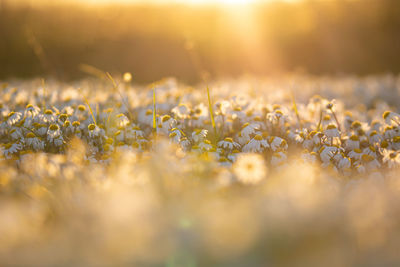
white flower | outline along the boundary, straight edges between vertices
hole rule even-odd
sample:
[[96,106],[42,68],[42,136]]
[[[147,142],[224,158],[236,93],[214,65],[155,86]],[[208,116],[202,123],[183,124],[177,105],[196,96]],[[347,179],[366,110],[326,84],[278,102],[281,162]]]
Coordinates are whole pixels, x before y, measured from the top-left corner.
[[143,137],[144,133],[138,126],[134,126],[133,128],[132,126],[132,135],[133,133],[136,139],[139,137]]
[[233,150],[230,154],[227,155],[227,157],[231,162],[235,162],[237,159],[237,158],[240,154],[241,153],[237,150]]
[[353,159],[356,160],[360,160],[362,156],[364,153],[363,154],[362,150],[357,148],[358,149],[354,149],[348,153],[348,156]]
[[158,127],[160,128],[162,133],[167,134],[168,134],[170,130],[176,126],[176,120],[172,118],[168,115],[165,115],[161,117],[161,122]]
[[171,138],[173,142],[178,143],[179,143],[182,136],[182,132],[177,128],[173,128],[170,133],[169,136],[170,140]]
[[64,141],[62,136],[61,135],[61,131],[59,126],[57,125],[59,124],[54,124],[50,125],[48,130],[47,133],[47,139],[50,143],[55,145],[57,147],[63,145]]
[[118,128],[123,128],[129,124],[129,119],[123,114],[118,114],[116,118],[116,121]]
[[382,140],[382,136],[379,134],[378,134],[376,130],[374,130],[370,132],[369,135],[369,142],[372,143],[380,143]]
[[351,162],[349,158],[347,157],[343,157],[339,160],[338,164],[338,168],[344,170],[346,170],[350,168],[351,166]]
[[89,124],[88,129],[88,133],[90,138],[95,138],[101,135],[101,130],[97,125],[93,124]]
[[202,140],[204,141],[200,142],[198,146],[201,150],[206,151],[210,151],[213,147],[210,141],[208,140]]
[[400,114],[394,112],[388,111],[387,111],[383,113],[383,117],[386,123],[390,125],[392,125],[394,122],[396,125],[400,125]]
[[139,122],[144,124],[147,125],[152,126],[153,120],[153,113],[152,109],[141,109],[139,113],[138,120]]
[[240,131],[237,137],[237,141],[238,139],[239,144],[243,145],[247,144],[250,140],[251,139],[249,135],[242,135],[242,134]]
[[8,126],[12,126],[19,122],[22,117],[22,113],[18,112],[10,112],[8,115],[7,122]]
[[118,130],[118,131],[114,133],[114,135],[115,139],[119,142],[123,142],[125,139],[125,132],[121,130]]
[[378,169],[377,168],[381,165],[375,157],[370,155],[365,154],[363,155],[362,155],[361,159],[364,164],[368,170]]
[[366,154],[376,157],[377,155],[377,153],[375,148],[376,147],[371,146],[367,147],[363,149],[363,153]]
[[313,163],[317,162],[318,158],[318,154],[315,152],[310,152],[306,150],[306,151],[302,153],[301,158],[302,158],[304,162],[309,163]]
[[259,124],[255,123],[246,123],[242,126],[241,135],[244,137],[249,138],[250,135],[255,133],[255,131],[259,129]]
[[273,153],[272,157],[271,158],[271,163],[273,166],[277,166],[282,164],[286,161],[287,157],[285,153],[282,151],[277,152]]
[[326,136],[332,138],[336,137],[340,137],[340,133],[336,126],[332,124],[330,124],[330,126],[329,124],[324,132]]
[[237,159],[237,160],[233,165],[233,172],[237,178],[239,182],[248,185],[253,185],[259,183],[266,178],[268,171],[267,167],[264,160],[262,156],[258,154],[240,154]]
[[182,139],[181,137],[180,144],[184,150],[189,150],[191,145],[190,139],[189,141],[187,137],[183,137]]
[[257,135],[247,143],[243,148],[243,152],[260,152],[264,151],[265,148],[269,147],[269,145],[267,141],[263,139],[261,135]]
[[197,143],[205,139],[207,135],[208,131],[204,129],[195,129],[192,133],[192,138],[195,143]]
[[383,163],[388,165],[389,168],[395,168],[399,166],[400,166],[400,153],[396,151],[390,150],[385,150],[383,154],[383,160],[382,158]]
[[268,141],[270,146],[273,151],[277,151],[278,149],[282,149],[286,150],[288,147],[288,145],[285,139],[275,136],[271,136]]
[[396,150],[400,150],[400,136],[395,136],[393,139],[392,143],[391,144],[392,148]]
[[357,149],[360,147],[360,143],[359,138],[357,135],[353,135],[347,140],[346,141],[346,149],[350,150]]
[[10,130],[9,134],[13,140],[17,140],[23,138],[23,134],[21,128],[16,127]]
[[39,151],[44,149],[45,143],[37,137],[35,135],[33,132],[29,132],[26,136],[25,138],[25,142],[27,146],[32,147],[34,150]]
[[174,115],[180,119],[184,119],[189,117],[190,115],[190,111],[191,111],[189,107],[185,104],[182,103],[175,107],[171,110]]
[[43,122],[46,123],[52,123],[56,121],[57,119],[57,117],[56,117],[51,109],[47,109],[44,114],[42,118]]
[[231,138],[228,137],[223,140],[219,142],[218,143],[217,145],[222,148],[231,150],[235,148],[239,148],[241,146],[238,143],[234,142],[232,138]]
[[225,115],[227,112],[230,107],[231,109],[231,103],[229,101],[223,100],[214,104],[214,110],[217,116],[218,115]]
[[396,136],[396,131],[394,127],[392,126],[387,126],[386,128],[385,126],[384,134],[383,134],[385,139],[390,139]]
[[331,159],[340,158],[341,154],[340,156],[341,149],[335,146],[323,146],[320,150],[320,156],[321,160],[325,163],[327,163],[331,161]]
[[26,107],[25,112],[25,116],[28,117],[33,117],[39,114],[40,110],[40,108],[31,104],[28,104]]
[[7,158],[11,158],[11,155],[21,150],[22,150],[22,145],[18,142],[16,143],[8,143],[4,145],[3,150],[4,156]]

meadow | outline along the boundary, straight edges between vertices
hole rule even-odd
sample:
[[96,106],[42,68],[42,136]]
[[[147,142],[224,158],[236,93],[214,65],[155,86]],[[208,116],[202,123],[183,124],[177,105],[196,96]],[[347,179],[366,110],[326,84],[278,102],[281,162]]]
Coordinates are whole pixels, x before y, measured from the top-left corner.
[[158,1],[122,0],[0,0],[0,266],[307,266],[399,266],[400,228],[400,58],[400,0],[251,0]]
[[1,143],[0,179],[0,261],[2,266],[211,266],[356,266],[397,265],[400,261],[397,251],[400,239],[399,218],[400,117],[398,107],[400,96],[400,77],[391,75],[361,78],[349,76],[341,77],[289,76],[277,79],[246,77],[189,86],[174,79],[164,79],[144,87],[134,83],[130,73],[65,83],[55,80],[11,81],[2,85],[0,137]]

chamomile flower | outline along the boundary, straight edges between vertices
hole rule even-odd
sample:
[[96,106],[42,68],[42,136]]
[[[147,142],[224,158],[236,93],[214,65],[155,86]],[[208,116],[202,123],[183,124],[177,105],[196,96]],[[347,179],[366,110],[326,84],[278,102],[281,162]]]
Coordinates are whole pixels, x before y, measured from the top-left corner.
[[226,149],[232,150],[236,148],[240,148],[240,145],[238,143],[234,142],[232,138],[228,137],[227,137],[223,140],[218,142],[218,146],[223,148]]
[[213,146],[210,141],[205,139],[206,140],[201,141],[198,145],[199,148],[203,151],[210,151],[213,147]]
[[268,142],[265,140],[264,140],[262,136],[257,134],[243,147],[243,152],[261,152],[265,150],[265,148],[268,148],[269,146]]
[[196,143],[200,142],[206,138],[208,131],[209,130],[201,129],[195,129],[192,133],[192,138],[195,143]]
[[40,108],[31,104],[28,104],[25,109],[25,117],[34,117],[38,115],[40,111]]
[[331,138],[340,137],[340,133],[336,126],[337,125],[331,124],[329,124],[324,132],[324,133],[326,136]]
[[47,134],[47,139],[50,144],[54,144],[56,147],[60,147],[64,143],[63,136],[62,138],[60,127],[59,128],[58,124],[51,124],[48,129]]
[[116,123],[118,128],[123,128],[125,127],[130,123],[128,117],[121,113],[122,114],[118,114],[116,118]]
[[278,166],[282,164],[286,161],[287,157],[285,152],[281,151],[273,153],[271,160],[271,165],[276,166]]
[[255,123],[245,123],[242,127],[242,128],[241,132],[240,132],[242,136],[248,138],[250,135],[255,133],[255,131],[259,129],[259,124]]
[[189,117],[191,111],[187,104],[182,103],[175,107],[171,110],[174,115],[179,119],[185,119]]
[[364,154],[363,156],[362,154],[361,160],[363,163],[365,167],[366,165],[367,170],[372,170],[377,168],[381,165],[375,157],[370,155]]
[[357,148],[355,149],[354,149],[348,153],[348,156],[353,159],[356,160],[360,160],[361,158],[364,154],[362,150]]
[[3,145],[3,152],[5,157],[7,158],[11,158],[12,155],[22,150],[23,147],[21,143],[17,142],[13,143],[8,143]]
[[400,125],[400,114],[390,111],[385,111],[382,116],[386,123],[390,125],[394,124],[396,125]]
[[10,112],[7,117],[7,121],[6,121],[8,126],[12,126],[19,122],[20,121],[22,117],[22,113],[18,112],[13,112],[15,111],[11,112]]
[[375,130],[374,130],[370,132],[368,136],[369,142],[372,144],[380,143],[383,139],[381,135]]
[[173,127],[174,129],[176,125],[176,121],[172,117],[168,115],[165,115],[161,117],[161,121],[158,126],[162,133],[167,134]]
[[268,141],[270,148],[271,146],[272,151],[276,151],[280,149],[286,150],[288,148],[288,144],[287,144],[286,140],[280,137],[275,136],[271,136]]
[[358,136],[357,135],[354,135],[350,136],[350,138],[346,140],[346,149],[351,150],[360,148],[360,141]]
[[44,149],[45,145],[45,143],[38,137],[32,132],[30,132],[26,134],[25,140],[25,144],[29,147],[36,151],[40,151]]
[[240,155],[239,155],[236,161],[233,165],[233,172],[240,183],[247,185],[254,185],[259,183],[266,178],[268,173],[268,169],[263,158],[258,154],[249,154],[245,153]]
[[390,169],[396,168],[400,166],[400,153],[397,151],[389,150],[385,150],[383,154],[383,157],[382,162],[387,165]]
[[101,134],[101,130],[97,125],[93,124],[89,124],[88,129],[88,133],[90,138],[96,138],[100,136]]

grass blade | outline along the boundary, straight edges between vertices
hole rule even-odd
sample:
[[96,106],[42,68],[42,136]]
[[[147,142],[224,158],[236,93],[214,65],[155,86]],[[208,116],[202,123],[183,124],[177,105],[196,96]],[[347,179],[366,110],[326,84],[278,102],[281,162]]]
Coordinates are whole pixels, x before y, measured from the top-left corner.
[[214,130],[215,137],[217,138],[217,132],[214,118],[212,102],[211,103],[210,92],[208,85],[207,88],[207,93],[209,106],[209,110],[211,122],[212,126]]
[[156,100],[155,87],[153,87],[153,130],[156,134],[157,129],[156,118]]

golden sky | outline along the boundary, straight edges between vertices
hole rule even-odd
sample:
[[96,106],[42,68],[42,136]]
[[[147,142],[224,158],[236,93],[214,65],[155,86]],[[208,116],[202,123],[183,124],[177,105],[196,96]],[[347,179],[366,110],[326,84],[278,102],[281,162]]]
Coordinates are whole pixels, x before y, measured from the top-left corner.
[[[291,2],[302,1],[300,0],[58,0],[55,2],[62,3],[74,3],[79,2],[77,3],[96,4],[108,4],[112,3],[125,4],[174,4],[179,3],[177,4],[200,5],[223,5],[238,6],[249,5],[254,3],[267,2]],[[32,4],[47,3],[54,4],[55,0],[2,0],[10,3],[27,2]]]

